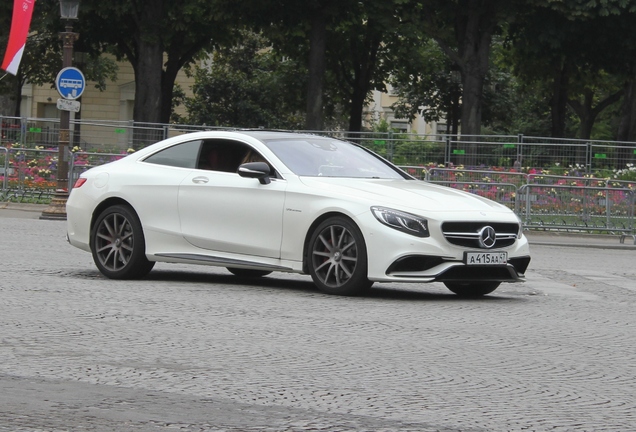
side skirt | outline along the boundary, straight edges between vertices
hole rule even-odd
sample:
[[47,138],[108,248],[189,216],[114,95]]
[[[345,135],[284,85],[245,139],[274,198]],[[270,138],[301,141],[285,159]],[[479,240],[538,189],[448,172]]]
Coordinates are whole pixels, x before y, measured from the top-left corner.
[[270,265],[260,263],[251,261],[241,260],[204,255],[183,253],[179,253],[177,254],[156,254],[155,257],[167,259],[171,261],[176,260],[198,264],[204,264],[225,267],[242,267],[254,269],[259,269],[272,271],[291,272],[296,272],[295,270],[289,267]]

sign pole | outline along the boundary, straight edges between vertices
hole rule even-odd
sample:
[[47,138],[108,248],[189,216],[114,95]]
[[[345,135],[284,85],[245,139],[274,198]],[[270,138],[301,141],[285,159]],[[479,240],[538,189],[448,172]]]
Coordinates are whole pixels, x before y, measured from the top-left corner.
[[[68,151],[70,140],[70,111],[62,110],[60,113],[60,124],[57,169],[56,181],[57,181],[55,193],[48,208],[42,212],[40,219],[62,220],[66,220],[66,204],[68,197],[68,169],[69,165],[68,156]],[[72,26],[71,21],[67,20],[65,31],[59,34],[63,42],[63,68],[71,67],[72,63],[74,42],[78,39],[79,34],[72,31]]]

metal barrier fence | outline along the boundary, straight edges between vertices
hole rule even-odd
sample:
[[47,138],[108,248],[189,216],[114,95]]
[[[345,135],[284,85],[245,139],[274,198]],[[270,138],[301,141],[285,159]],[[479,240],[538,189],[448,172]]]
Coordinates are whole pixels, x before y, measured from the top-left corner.
[[633,236],[634,232],[634,191],[626,189],[613,189],[606,187],[598,187],[559,185],[545,185],[529,184],[521,187],[518,193],[520,198],[517,202],[517,212],[523,219],[524,226],[531,228],[547,228],[569,230],[604,232]]
[[[636,181],[636,143],[569,140],[522,136],[464,136],[461,141],[449,135],[424,135],[383,132],[316,131],[311,133],[333,136],[355,142],[380,154],[417,178],[460,188],[501,202],[515,210],[529,228],[551,227],[555,229],[572,229],[585,231],[614,232],[632,235],[634,228],[634,185]],[[0,117],[0,201],[47,202],[55,189],[59,124],[58,119],[41,119]],[[142,124],[130,122],[83,120],[71,121],[69,188],[82,170],[125,156],[129,152],[165,138],[209,128],[203,126]],[[625,174],[634,182],[612,179],[617,172]],[[601,216],[598,204],[603,198],[608,205]],[[596,202],[586,195],[593,192],[600,194]],[[557,202],[562,210],[545,210]],[[582,194],[581,209],[573,204],[578,198]],[[618,199],[615,190],[623,191],[626,197]],[[556,194],[553,201],[544,198]]]
[[[622,243],[628,235],[636,243],[634,220],[634,212],[636,204],[636,182],[624,181],[606,178],[543,175],[514,172],[437,168],[427,169],[423,178],[428,181],[459,189],[494,200],[511,208],[520,217],[525,228],[620,234]],[[405,167],[405,171],[411,171],[413,167]]]
[[[421,166],[426,168],[460,166],[476,169],[510,168],[521,167],[527,170],[534,168],[548,169],[552,168],[563,169],[575,167],[588,174],[593,173],[607,174],[615,169],[625,169],[636,164],[636,143],[592,140],[560,139],[519,135],[477,136],[427,135],[391,132],[297,131],[333,136],[355,142],[378,153],[399,166]],[[71,120],[70,146],[82,151],[118,153],[131,149],[139,149],[162,139],[194,131],[215,129],[209,126],[170,124],[153,124],[128,121],[79,120]],[[40,145],[46,148],[57,148],[59,132],[59,119],[4,117],[0,116],[0,147],[33,148]]]

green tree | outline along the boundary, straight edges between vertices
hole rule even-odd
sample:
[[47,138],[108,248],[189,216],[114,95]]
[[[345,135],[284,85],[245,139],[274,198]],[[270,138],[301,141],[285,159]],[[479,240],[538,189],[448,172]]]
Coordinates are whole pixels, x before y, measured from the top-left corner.
[[306,77],[305,71],[293,60],[284,58],[271,48],[267,40],[259,35],[243,31],[243,37],[237,45],[216,50],[213,55],[210,64],[206,67],[197,67],[195,74],[194,96],[186,99],[185,103],[189,116],[186,122],[214,126],[226,126],[255,128],[259,127],[289,129],[299,129],[303,127],[304,118],[302,114],[304,106],[303,88]]
[[[566,131],[566,124],[569,116],[568,107],[579,117],[579,137],[586,139],[590,137],[594,122],[600,112],[619,100],[623,91],[620,87],[620,75],[624,74],[614,66],[618,59],[615,55],[615,46],[620,43],[616,38],[619,34],[611,23],[613,19],[609,19],[598,11],[581,14],[577,4],[572,3],[569,10],[561,3],[558,8],[546,7],[538,7],[514,22],[510,27],[509,38],[512,48],[509,57],[514,64],[518,76],[526,83],[535,82],[539,80],[551,83],[549,91],[552,125],[550,134],[554,137],[564,137],[569,135]],[[612,76],[606,71],[614,69],[618,75]]]
[[540,83],[533,85],[526,85],[515,76],[506,56],[507,52],[501,38],[497,38],[493,46],[491,60],[492,65],[486,78],[484,89],[484,97],[483,122],[487,133],[510,135],[521,134],[535,136],[548,136],[550,131],[549,122],[550,115],[544,88]]
[[503,24],[513,19],[522,7],[527,7],[527,3],[520,0],[416,0],[413,2],[416,20],[422,23],[422,31],[435,40],[461,74],[462,92],[461,127],[462,135],[469,140],[471,135],[481,134],[483,95],[484,85],[490,64],[490,53],[493,37],[501,28]]
[[572,109],[579,119],[578,138],[587,140],[591,137],[594,125],[600,113],[613,104],[617,103],[624,94],[623,79],[619,77],[609,75],[603,71],[595,72],[592,77],[589,70],[580,70],[571,87],[570,96],[568,99],[568,106]]
[[349,114],[349,132],[359,132],[362,127],[364,109],[372,90],[386,90],[386,83],[393,69],[400,61],[397,53],[402,52],[399,48],[412,33],[404,32],[409,29],[403,23],[399,15],[401,0],[377,1],[360,2],[348,9],[340,21],[328,34],[327,50],[329,71],[336,79],[334,88],[340,95],[341,104],[346,107]]
[[178,72],[185,66],[194,62],[203,49],[211,47],[216,43],[230,39],[233,34],[233,23],[224,20],[218,12],[216,1],[189,0],[180,2],[170,2],[163,0],[131,0],[115,2],[105,2],[97,0],[83,0],[80,9],[80,18],[77,26],[84,41],[114,54],[120,59],[126,58],[133,67],[135,75],[135,104],[133,113],[134,121],[152,123],[167,123],[170,118],[175,80]]
[[357,3],[353,0],[312,0],[299,2],[295,0],[245,0],[241,2],[220,0],[229,19],[248,27],[257,32],[263,32],[272,43],[276,50],[302,64],[306,73],[305,99],[306,107],[305,128],[309,130],[322,130],[325,119],[325,109],[329,103],[326,97],[325,83],[327,71],[327,42],[328,34],[341,20],[346,10]]
[[395,6],[407,0],[376,0],[361,2],[350,0],[312,0],[305,2],[290,0],[261,0],[237,3],[228,1],[228,8],[247,25],[264,33],[270,39],[277,50],[304,65],[307,74],[306,87],[306,116],[305,129],[318,130],[323,128],[326,117],[336,112],[334,102],[349,113],[349,131],[361,130],[363,106],[373,88],[384,88],[383,80],[388,76],[386,39],[387,33],[399,31],[399,22]]
[[459,128],[461,85],[460,72],[453,68],[453,63],[441,50],[435,41],[424,36],[412,43],[399,44],[398,48],[400,52],[402,61],[395,67],[389,81],[394,91],[398,96],[398,100],[392,107],[397,118],[404,118],[412,120],[419,114],[428,122],[445,120],[452,134],[457,136]]

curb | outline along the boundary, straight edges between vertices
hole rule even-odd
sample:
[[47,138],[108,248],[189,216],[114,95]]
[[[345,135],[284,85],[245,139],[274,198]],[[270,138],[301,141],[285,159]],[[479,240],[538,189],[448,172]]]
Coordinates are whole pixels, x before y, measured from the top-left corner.
[[530,247],[537,245],[538,246],[568,247],[572,247],[592,249],[601,249],[624,250],[636,250],[636,245],[630,244],[612,244],[590,243],[584,243],[580,242],[574,243],[570,243],[555,241],[534,241],[531,239],[529,239],[529,243]]
[[22,203],[4,202],[0,202],[0,210],[5,210],[3,209],[9,210],[22,211],[37,212],[41,212],[49,206],[46,204],[36,204]]
[[575,247],[601,249],[630,250],[636,250],[636,244],[634,244],[634,240],[631,236],[624,239],[624,243],[621,243],[621,236],[609,235],[565,233],[561,232],[529,231],[524,231],[524,234],[528,239],[530,246],[535,245],[566,247]]

